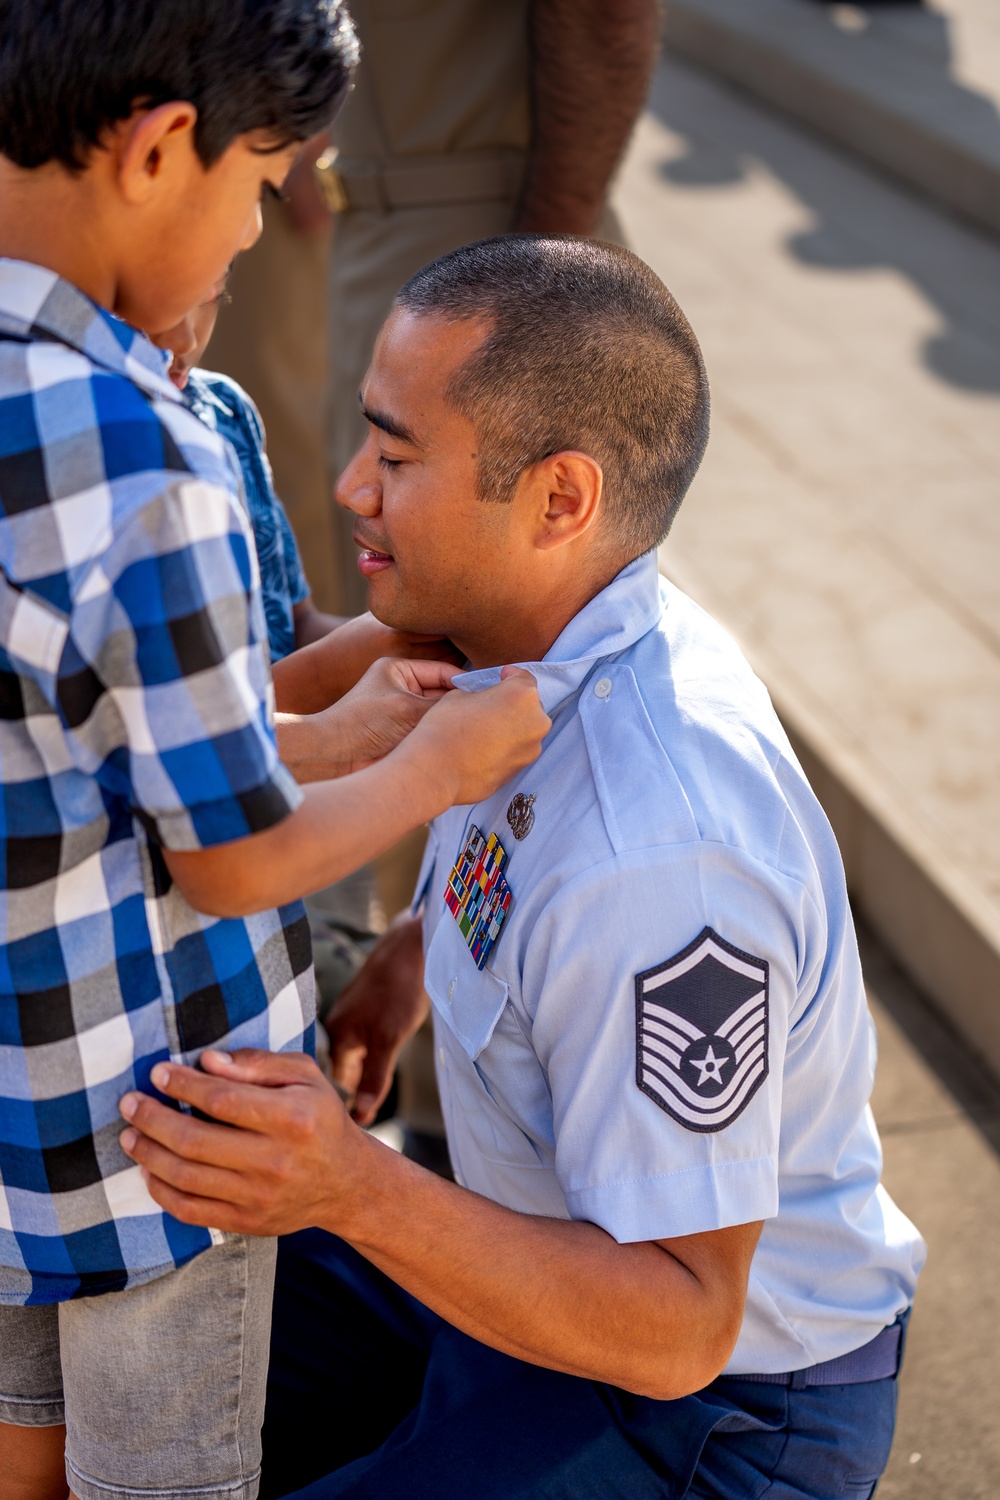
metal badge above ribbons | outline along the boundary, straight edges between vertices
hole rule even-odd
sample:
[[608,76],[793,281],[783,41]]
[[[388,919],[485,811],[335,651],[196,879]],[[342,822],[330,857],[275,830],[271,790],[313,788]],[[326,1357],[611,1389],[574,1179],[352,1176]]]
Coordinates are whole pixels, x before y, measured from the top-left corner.
[[516,840],[521,841],[531,832],[535,819],[533,808],[536,798],[535,793],[527,796],[523,793],[517,793],[508,806],[506,815],[507,821],[513,832]]
[[450,875],[443,899],[459,926],[477,968],[484,968],[495,946],[512,899],[512,894],[503,872],[509,858],[496,834],[485,837],[478,828],[472,825],[465,845]]

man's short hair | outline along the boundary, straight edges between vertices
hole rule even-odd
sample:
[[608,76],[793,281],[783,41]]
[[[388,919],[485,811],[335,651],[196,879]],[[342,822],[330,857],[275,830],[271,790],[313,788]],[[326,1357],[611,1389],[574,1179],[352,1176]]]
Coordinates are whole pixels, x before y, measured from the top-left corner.
[[182,99],[196,106],[195,146],[206,168],[218,159],[238,136],[257,129],[271,133],[277,145],[304,141],[327,126],[348,89],[359,51],[353,27],[342,0],[0,0],[0,153],[29,170],[54,160],[78,170],[108,130],[136,109]]
[[561,450],[581,450],[600,462],[604,473],[606,521],[616,541],[635,556],[663,540],[701,461],[707,440],[709,408],[707,379],[697,340],[676,301],[652,270],[628,250],[613,245],[567,237],[507,235],[471,244],[446,254],[417,273],[398,293],[397,305],[418,315],[438,315],[450,320],[485,319],[489,327],[484,341],[452,377],[447,397],[476,426],[480,447],[479,493],[486,500],[510,500],[520,475],[531,465]]

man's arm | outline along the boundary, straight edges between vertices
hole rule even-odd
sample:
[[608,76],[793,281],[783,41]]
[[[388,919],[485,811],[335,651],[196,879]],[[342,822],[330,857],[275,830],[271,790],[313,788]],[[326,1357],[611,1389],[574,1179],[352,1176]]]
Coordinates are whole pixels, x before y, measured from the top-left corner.
[[325,1023],[330,1043],[332,1076],[349,1100],[352,1116],[361,1125],[371,1124],[388,1093],[402,1046],[414,1035],[428,1014],[430,1001],[423,984],[422,920],[405,912],[399,914],[373,948],[364,965],[338,997]]
[[534,1364],[609,1383],[654,1399],[673,1399],[704,1387],[725,1367],[741,1327],[749,1270],[761,1225],[751,1224],[659,1242],[620,1245],[594,1224],[522,1215],[438,1178],[386,1148],[351,1122],[333,1089],[307,1057],[246,1052],[202,1055],[204,1072],[163,1063],[154,1070],[153,1083],[172,1098],[184,1100],[221,1125],[184,1115],[142,1095],[127,1095],[121,1109],[133,1126],[122,1134],[123,1148],[150,1173],[150,1190],[159,1203],[179,1219],[243,1233],[277,1234],[315,1225],[340,1235],[392,1278],[454,1325],[493,1347]]
[[518,230],[590,235],[597,226],[609,182],[644,103],[657,52],[661,14],[659,0],[534,0],[531,9],[532,100],[533,130],[525,187],[515,226]]
[[369,612],[342,623],[310,644],[306,644],[273,666],[273,677],[277,710],[283,713],[299,715],[316,714],[326,709],[357,685],[364,674],[377,660],[384,658],[403,658],[417,660],[438,660],[460,666],[462,660],[449,642],[440,637],[399,631],[382,624]]

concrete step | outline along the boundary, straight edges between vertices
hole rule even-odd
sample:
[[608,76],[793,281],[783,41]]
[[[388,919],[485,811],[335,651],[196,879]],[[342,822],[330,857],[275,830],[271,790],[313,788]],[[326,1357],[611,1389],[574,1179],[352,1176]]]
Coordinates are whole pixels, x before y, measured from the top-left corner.
[[632,244],[676,293],[703,343],[715,399],[709,455],[663,551],[663,567],[736,634],[773,695],[839,835],[854,900],[892,953],[1000,1077],[1000,554],[1000,248],[704,72],[666,59],[621,176],[617,204]]
[[1000,229],[1000,9],[990,0],[938,0],[937,5],[869,8],[853,4],[822,4],[815,0],[669,0],[666,27],[667,47],[744,87],[996,234]]
[[878,1032],[879,1062],[872,1104],[884,1146],[884,1181],[893,1198],[918,1226],[928,1243],[928,1263],[920,1280],[902,1373],[896,1442],[877,1500],[996,1500],[1000,1453],[1000,1423],[996,1422],[997,1348],[1000,1337],[1000,1264],[994,1248],[1000,1225],[1000,1086],[985,1077],[862,928],[861,949],[869,999]]

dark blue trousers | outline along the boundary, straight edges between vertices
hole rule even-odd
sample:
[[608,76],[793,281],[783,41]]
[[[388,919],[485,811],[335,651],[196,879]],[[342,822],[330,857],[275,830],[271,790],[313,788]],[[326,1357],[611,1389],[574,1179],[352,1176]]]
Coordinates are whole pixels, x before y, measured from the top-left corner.
[[314,1229],[280,1241],[264,1440],[263,1500],[296,1493],[296,1500],[591,1500],[755,1500],[766,1493],[768,1500],[869,1500],[888,1459],[895,1419],[896,1379],[797,1390],[722,1377],[698,1394],[668,1403],[637,1397],[603,1384],[544,1370],[495,1351],[451,1327],[337,1239]]

